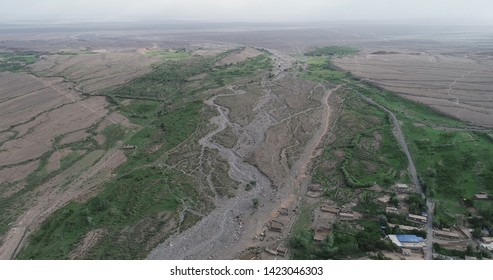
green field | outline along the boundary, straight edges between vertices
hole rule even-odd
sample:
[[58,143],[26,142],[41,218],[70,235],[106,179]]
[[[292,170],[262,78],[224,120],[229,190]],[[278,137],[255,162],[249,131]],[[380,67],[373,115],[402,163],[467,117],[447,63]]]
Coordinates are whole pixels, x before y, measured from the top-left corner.
[[17,52],[15,53],[0,53],[0,71],[9,71],[13,72],[25,69],[27,65],[35,63],[38,60],[41,53],[35,52]]

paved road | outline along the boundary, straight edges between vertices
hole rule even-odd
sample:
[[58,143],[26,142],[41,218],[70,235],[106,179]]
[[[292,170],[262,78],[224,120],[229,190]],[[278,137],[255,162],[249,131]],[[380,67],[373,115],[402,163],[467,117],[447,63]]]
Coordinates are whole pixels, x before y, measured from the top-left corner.
[[425,258],[428,260],[432,260],[433,258],[433,246],[432,248],[433,242],[433,223],[434,205],[434,201],[430,199],[427,199],[427,214],[428,212],[427,228],[426,250]]
[[[416,187],[419,194],[420,194],[424,197],[425,196],[422,189],[421,185],[417,176],[417,171],[410,152],[406,142],[399,122],[394,113],[389,110],[385,107],[377,103],[370,98],[363,95],[355,90],[355,92],[359,95],[368,103],[381,109],[387,113],[391,118],[393,123],[394,129],[394,134],[400,145],[405,153],[408,160],[408,170],[411,176],[412,180]],[[434,202],[430,199],[426,200],[428,218],[427,225],[426,251],[425,256],[426,259],[430,260],[432,259],[433,251],[432,245],[433,241],[433,220]]]

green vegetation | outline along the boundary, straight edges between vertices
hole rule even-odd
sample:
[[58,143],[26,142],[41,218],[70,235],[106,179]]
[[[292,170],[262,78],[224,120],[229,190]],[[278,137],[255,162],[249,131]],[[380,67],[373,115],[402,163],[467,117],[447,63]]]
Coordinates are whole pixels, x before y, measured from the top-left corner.
[[38,59],[41,53],[35,52],[17,52],[15,53],[0,53],[0,71],[10,71],[15,72],[24,69],[27,65],[35,63]]
[[345,56],[354,54],[358,53],[358,50],[354,48],[346,46],[328,46],[324,47],[321,47],[309,52],[305,53],[306,56],[327,56],[331,57],[336,56]]
[[219,67],[214,68],[214,69],[210,74],[211,78],[215,83],[216,85],[221,86],[231,83],[234,79],[239,78],[248,78],[256,75],[263,71],[269,70],[272,66],[271,60],[265,53],[254,58],[250,58],[246,60],[241,63]]
[[259,205],[259,199],[257,198],[253,198],[252,200],[253,206],[256,210],[257,209]]
[[166,62],[156,67],[155,70],[143,76],[137,78],[128,84],[110,93],[111,96],[129,98],[138,98],[162,101],[170,101],[180,96],[184,97],[188,97],[189,92],[186,89],[187,79],[191,77],[211,70],[211,59],[195,59],[191,60]]
[[60,169],[65,170],[71,166],[81,158],[79,152],[75,151],[65,156],[60,159]]
[[335,68],[331,63],[330,58],[323,56],[318,56],[316,57],[309,57],[304,61],[308,64],[308,69],[301,74],[301,77],[308,80],[313,80],[319,82],[329,81],[336,82],[341,82],[345,79],[350,77],[348,73],[342,72]]
[[[352,92],[344,92],[345,100],[341,108],[340,116],[335,124],[334,131],[334,142],[325,148],[324,152],[315,168],[312,180],[323,185],[327,188],[335,186],[341,186],[341,180],[347,186],[354,188],[370,187],[376,184],[387,187],[399,180],[404,182],[408,179],[406,175],[407,161],[392,133],[392,127],[385,113],[374,107],[367,104]],[[336,163],[330,165],[324,163]],[[344,196],[340,192],[339,197]]]
[[[208,201],[207,194],[197,190],[198,178],[176,169],[164,166],[168,158],[167,153],[181,144],[187,142],[209,120],[201,118],[205,111],[203,99],[210,96],[202,93],[238,78],[252,77],[261,73],[270,67],[270,59],[266,56],[256,59],[251,59],[236,65],[216,68],[211,66],[224,55],[213,58],[188,57],[182,60],[169,61],[155,67],[154,71],[136,79],[124,86],[108,94],[111,103],[133,123],[142,127],[137,132],[130,132],[118,125],[111,125],[102,130],[105,137],[104,149],[112,148],[118,140],[137,147],[126,151],[127,161],[117,169],[115,179],[105,184],[101,192],[86,202],[72,203],[54,213],[32,236],[28,245],[18,257],[24,259],[65,259],[89,232],[96,230],[104,230],[104,236],[83,257],[93,259],[129,259],[144,258],[149,250],[165,239],[168,235],[191,226],[200,218],[196,215],[186,212],[182,221],[178,222],[178,211],[184,206],[206,212],[213,207]],[[189,81],[188,78],[203,73],[209,74],[201,81]],[[134,100],[123,103],[122,98]],[[95,141],[90,145],[98,145]]]
[[[179,204],[170,193],[170,189],[179,187],[174,182],[180,181],[180,192],[193,197],[194,193],[192,185],[185,185],[182,178],[176,178],[175,174],[170,173],[164,174],[160,170],[150,169],[143,169],[138,172],[124,176],[118,180],[106,185],[104,191],[96,197],[82,204],[78,203],[72,203],[57,212],[43,224],[41,228],[33,234],[28,247],[19,255],[20,259],[42,258],[47,259],[64,259],[76,243],[90,230],[104,228],[110,233],[103,240],[105,250],[99,250],[91,257],[104,259],[109,258],[124,258],[141,256],[142,251],[132,246],[126,247],[122,242],[118,242],[118,234],[126,225],[133,225],[147,217],[153,217],[163,211],[174,211]],[[120,254],[120,249],[129,254]],[[163,181],[163,174],[168,179]]]
[[348,185],[352,187],[370,187],[376,184],[383,186],[388,186],[400,179],[397,172],[406,169],[406,159],[392,133],[392,125],[387,122],[379,126],[371,128],[357,135],[350,146],[345,149],[347,158],[342,167],[342,169]]
[[[219,56],[212,58],[205,58],[197,57],[176,61],[168,61],[158,66],[150,73],[138,78],[121,88],[110,93],[110,96],[116,97],[153,100],[170,102],[180,99],[193,99],[196,94],[202,92],[207,89],[216,88],[232,82],[236,79],[252,77],[263,71],[269,70],[272,65],[270,58],[266,55],[261,55],[257,57],[249,59],[241,63],[233,65],[218,67],[214,67],[215,63],[223,57]],[[188,79],[203,73],[208,73],[207,78],[203,80],[200,86],[196,86]]]
[[395,249],[390,241],[383,239],[385,233],[381,229],[377,217],[385,212],[384,206],[375,203],[376,193],[364,189],[377,184],[386,188],[397,181],[406,182],[407,178],[407,161],[392,133],[392,127],[385,113],[375,107],[369,105],[353,92],[340,90],[334,94],[344,98],[330,140],[331,144],[326,146],[323,153],[318,159],[313,172],[312,181],[316,183],[321,183],[326,190],[324,194],[339,205],[343,205],[356,200],[360,202],[353,210],[365,215],[361,225],[363,229],[350,224],[338,223],[326,240],[319,244],[313,241],[314,232],[306,229],[311,227],[310,210],[302,210],[308,207],[304,205],[294,228],[294,236],[291,240],[290,245],[293,250],[293,259],[343,259],[360,257],[384,250],[391,250]]
[[436,243],[433,244],[433,249],[435,253],[447,256],[455,257],[460,259],[464,259],[466,255],[466,252],[457,250],[443,248],[442,246]]
[[[344,100],[329,144],[325,149],[314,168],[312,180],[322,184],[326,190],[324,195],[342,206],[357,199],[360,203],[352,209],[365,215],[365,220],[372,220],[378,215],[384,217],[394,224],[411,225],[405,215],[389,214],[383,215],[383,208],[374,202],[371,192],[366,192],[365,188],[377,184],[385,187],[397,182],[408,183],[407,162],[392,133],[392,125],[384,112],[367,104],[359,97],[351,93],[357,92],[366,96],[395,113],[401,124],[402,129],[417,168],[419,178],[427,196],[432,197],[437,201],[434,220],[436,228],[449,227],[456,225],[457,214],[463,214],[478,236],[482,228],[493,229],[493,208],[490,201],[474,200],[474,193],[483,192],[493,196],[493,141],[491,135],[486,132],[462,131],[447,128],[466,128],[467,124],[444,115],[424,105],[404,99],[395,94],[357,80],[348,73],[339,70],[331,65],[330,58],[337,55],[347,55],[355,52],[336,53],[336,49],[322,48],[308,53],[304,60],[309,68],[298,67],[300,77],[320,82],[328,82],[345,85],[346,91],[337,95]],[[295,250],[294,258],[338,258],[342,256],[356,256],[365,250],[357,246],[356,231],[349,229],[341,231],[350,236],[340,242],[351,244],[344,254],[332,252],[327,244],[339,244],[331,240],[337,237],[336,232],[320,246],[315,245],[310,240],[314,233],[307,231],[297,233],[293,239],[292,246]],[[409,206],[409,212],[419,214],[426,210],[425,201],[418,195],[411,195],[406,202]],[[449,252],[442,248],[440,252],[463,257],[465,252]],[[467,207],[474,207],[480,215],[470,211]],[[399,204],[398,200],[394,198],[392,204]],[[411,232],[423,236],[424,232]],[[393,233],[388,228],[386,233]],[[397,228],[396,232],[403,232]]]
[[[444,115],[424,105],[404,99],[394,94],[349,78],[344,81],[347,86],[371,98],[378,103],[393,111],[402,123],[402,127],[422,182],[429,196],[434,197],[442,203],[444,209],[448,209],[449,214],[458,213],[464,214],[466,210],[463,199],[472,200],[474,194],[483,191],[493,195],[493,141],[487,132],[457,131],[435,128],[439,127],[460,128],[468,126],[462,122]],[[482,207],[480,202],[475,204],[479,209],[483,208],[485,216],[491,217],[490,212]]]
[[[466,127],[464,123],[441,114],[424,105],[403,99],[394,94],[368,86],[358,86],[353,82],[349,85],[359,92],[370,97],[375,101],[395,112],[396,116],[402,123],[402,128],[415,163],[422,185],[428,196],[432,197],[438,201],[442,207],[436,212],[437,218],[437,223],[440,227],[454,224],[455,214],[468,214],[467,206],[463,201],[473,201],[474,194],[482,191],[493,195],[493,141],[485,132],[461,131],[439,129],[435,127],[448,127],[455,128]],[[493,207],[483,207],[479,201],[469,205],[476,207],[489,223],[493,226]]]
[[115,124],[111,124],[104,129],[102,134],[106,137],[105,138],[104,148],[108,149],[116,144],[117,141],[122,140],[125,134],[125,130],[124,129],[121,125]]
[[81,54],[98,54],[98,52],[96,52],[89,48],[85,48],[87,49],[73,49],[61,50],[56,53],[56,54],[61,55],[69,55],[73,56]]
[[388,240],[383,239],[384,235],[377,222],[369,221],[364,221],[364,230],[357,230],[350,225],[346,224],[336,224],[334,228],[324,241],[317,243],[313,240],[314,232],[308,229],[297,231],[290,240],[290,246],[293,250],[293,258],[298,260],[321,259],[345,259],[365,256],[366,252],[375,252],[383,250],[391,250],[395,249],[394,245]]
[[150,57],[157,56],[166,61],[178,61],[186,59],[191,57],[190,53],[185,51],[184,49],[180,49],[178,50],[153,50],[147,51],[146,50],[145,55]]

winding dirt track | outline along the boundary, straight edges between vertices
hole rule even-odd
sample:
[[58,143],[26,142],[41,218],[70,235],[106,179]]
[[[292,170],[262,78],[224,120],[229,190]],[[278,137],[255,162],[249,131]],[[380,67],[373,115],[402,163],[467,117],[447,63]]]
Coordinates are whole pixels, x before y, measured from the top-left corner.
[[[323,86],[321,85],[324,89],[325,93],[321,101],[323,108],[321,123],[320,127],[306,145],[300,158],[293,167],[288,180],[288,185],[292,186],[292,192],[287,194],[289,196],[297,196],[296,208],[299,208],[300,203],[303,201],[307,188],[307,187],[311,180],[310,172],[311,168],[311,162],[319,156],[323,149],[319,149],[330,128],[332,114],[329,99],[330,95],[342,87],[342,85],[339,85],[335,88],[328,90]],[[290,233],[296,219],[292,219],[290,224],[288,226]],[[284,197],[284,199],[288,199],[288,197]]]

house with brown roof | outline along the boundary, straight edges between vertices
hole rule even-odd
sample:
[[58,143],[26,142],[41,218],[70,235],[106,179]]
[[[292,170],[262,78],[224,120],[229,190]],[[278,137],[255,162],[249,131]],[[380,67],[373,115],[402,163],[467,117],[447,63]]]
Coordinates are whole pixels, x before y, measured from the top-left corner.
[[435,237],[449,239],[460,239],[461,235],[455,232],[440,230],[433,230],[433,233]]
[[285,227],[283,223],[275,220],[271,220],[267,225],[269,230],[277,232],[281,232],[284,228]]
[[423,223],[427,223],[427,217],[425,216],[418,215],[412,214],[408,214],[408,219],[415,222]]
[[353,213],[347,212],[340,212],[339,215],[339,219],[342,220],[351,220],[355,219],[355,215]]
[[339,208],[333,207],[328,205],[324,205],[321,207],[321,211],[337,215],[339,214],[340,210]]

